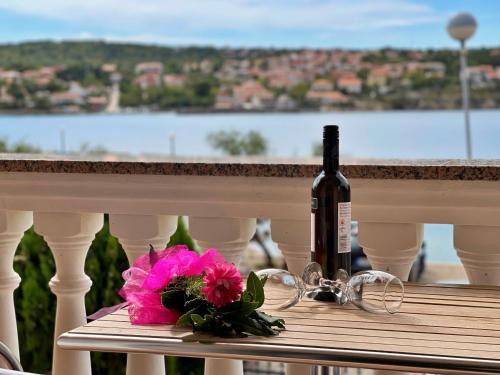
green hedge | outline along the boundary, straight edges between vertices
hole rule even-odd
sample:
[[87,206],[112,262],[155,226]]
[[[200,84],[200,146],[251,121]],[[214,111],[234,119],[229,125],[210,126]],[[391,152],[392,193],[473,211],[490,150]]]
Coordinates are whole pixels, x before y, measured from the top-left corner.
[[[56,299],[48,287],[48,283],[55,272],[54,259],[44,239],[31,229],[25,233],[18,247],[14,265],[22,280],[21,286],[15,291],[15,302],[22,364],[26,371],[45,373],[49,371],[51,367],[53,332],[55,320]],[[109,233],[109,222],[106,214],[104,227],[97,235],[90,248],[86,262],[85,272],[92,279],[93,285],[86,297],[86,309],[89,314],[104,306],[110,306],[122,302],[117,293],[123,283],[121,274],[128,266],[127,258],[118,240]],[[125,374],[126,356],[122,354],[100,353],[92,353],[92,367],[94,375]],[[179,374],[194,375],[203,373],[203,360],[168,357],[166,359],[168,375]],[[185,227],[183,221],[179,218],[177,231],[173,234],[168,245],[186,244],[193,250],[194,244]]]

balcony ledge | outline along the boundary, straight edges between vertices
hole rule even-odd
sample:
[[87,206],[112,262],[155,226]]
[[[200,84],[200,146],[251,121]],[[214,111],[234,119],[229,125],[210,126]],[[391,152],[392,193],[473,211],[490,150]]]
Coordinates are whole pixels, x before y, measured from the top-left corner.
[[[66,158],[60,155],[51,156],[0,154],[0,172],[61,173],[132,175],[208,176],[245,177],[267,177],[308,178],[317,175],[321,168],[319,158],[298,160],[271,158],[211,158],[166,158],[160,161],[142,160],[117,160]],[[500,181],[500,159],[494,160],[422,159],[347,159],[342,161],[342,171],[348,178],[359,179],[433,180],[482,181]]]

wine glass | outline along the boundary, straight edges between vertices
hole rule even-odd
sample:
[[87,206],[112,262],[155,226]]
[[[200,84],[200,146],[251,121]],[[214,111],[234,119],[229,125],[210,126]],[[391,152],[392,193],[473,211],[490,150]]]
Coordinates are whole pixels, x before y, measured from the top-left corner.
[[330,295],[334,301],[341,305],[351,303],[359,308],[369,312],[379,313],[383,312],[393,314],[399,311],[404,297],[404,286],[400,279],[388,273],[380,271],[362,271],[350,277],[345,270],[339,270],[335,281],[323,278],[321,266],[314,262],[307,265],[301,278],[283,269],[267,269],[256,272],[257,276],[266,279],[265,290],[266,304],[271,307],[275,307],[280,310],[292,307],[305,297],[314,299],[321,296],[323,300],[325,295]]

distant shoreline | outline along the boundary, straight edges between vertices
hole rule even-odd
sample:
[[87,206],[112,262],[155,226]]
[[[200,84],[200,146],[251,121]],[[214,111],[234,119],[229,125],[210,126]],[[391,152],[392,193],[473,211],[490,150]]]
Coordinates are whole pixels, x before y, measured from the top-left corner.
[[[226,110],[204,109],[159,110],[135,110],[127,109],[116,112],[108,112],[102,111],[98,112],[92,111],[64,112],[37,111],[19,110],[0,110],[0,116],[32,116],[36,115],[49,116],[70,116],[93,115],[123,115],[130,114],[134,115],[139,114],[151,114],[174,113],[180,115],[198,115],[205,114],[207,115],[214,114],[218,115],[223,114],[272,114],[327,113],[336,112],[347,113],[351,112],[358,113],[364,112],[369,113],[394,112],[422,112],[445,111],[461,111],[463,108],[430,108],[386,109],[365,109],[357,108],[353,109],[337,108],[332,108],[327,110],[307,109],[285,110]],[[489,111],[500,110],[500,106],[493,108],[471,108],[472,111]]]

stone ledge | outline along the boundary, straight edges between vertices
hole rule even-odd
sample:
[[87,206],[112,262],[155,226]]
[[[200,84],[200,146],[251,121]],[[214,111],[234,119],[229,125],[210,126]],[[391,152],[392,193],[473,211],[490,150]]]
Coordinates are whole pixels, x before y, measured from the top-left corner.
[[[222,158],[218,159],[204,158],[193,159],[187,158],[166,158],[160,161],[148,160],[116,160],[65,158],[59,155],[55,156],[0,154],[0,172],[59,173],[155,175],[218,176],[309,178],[316,176],[321,169],[319,158],[302,160],[292,159],[260,158]],[[342,172],[347,178],[367,179],[430,180],[467,180],[500,181],[500,160],[460,160],[412,159],[408,160],[390,159],[342,159]]]

